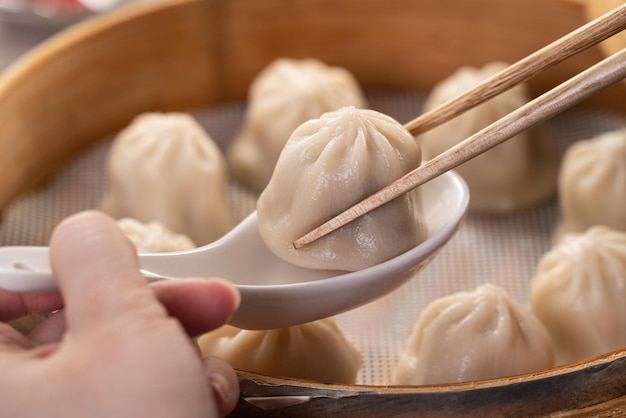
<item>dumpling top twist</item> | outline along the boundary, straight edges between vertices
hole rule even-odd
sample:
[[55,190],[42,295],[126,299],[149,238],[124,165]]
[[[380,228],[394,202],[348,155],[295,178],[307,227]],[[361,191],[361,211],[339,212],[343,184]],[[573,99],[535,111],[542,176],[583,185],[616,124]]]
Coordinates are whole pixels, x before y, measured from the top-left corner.
[[598,224],[583,233],[568,233],[544,255],[539,262],[534,276],[531,281],[530,302],[533,312],[545,325],[551,334],[555,344],[558,365],[580,360],[616,349],[626,344],[626,232],[618,231]]
[[484,284],[469,292],[459,292],[435,300],[422,312],[397,366],[392,383],[404,385],[416,385],[460,382],[501,377],[553,367],[553,345],[547,330],[528,309],[510,297],[503,288],[490,284]]
[[117,221],[119,227],[135,246],[138,253],[146,253],[169,252],[187,250],[197,247],[187,236],[175,233],[156,221],[145,223],[140,222],[132,218],[122,218]]
[[248,105],[242,130],[233,142],[228,151],[227,157],[235,175],[259,192],[267,185],[279,155],[287,140],[297,126],[310,119],[316,118],[328,111],[336,110],[345,106],[365,107],[366,100],[355,77],[344,68],[329,66],[315,59],[298,59],[281,58],[273,62],[257,76],[250,87]]
[[[545,139],[538,128],[531,128],[459,166],[455,169],[468,183],[471,195],[469,207],[474,211],[497,212],[503,213],[526,208],[538,203],[552,196],[555,192],[558,167],[558,154],[555,144]],[[420,136],[420,140],[426,161],[431,159],[525,104],[529,101],[525,85],[518,85]],[[506,63],[493,62],[481,68],[463,67],[434,87],[424,106],[425,111],[431,110],[471,88],[507,67]]]
[[320,381],[320,382],[353,384],[361,365],[361,353],[346,336],[333,318],[324,319],[286,328],[267,330],[245,330],[226,325],[199,337],[198,344],[204,356],[215,356],[223,359],[236,369],[277,376]]
[[227,167],[221,151],[202,127],[191,115],[183,113],[146,113],[136,117],[129,126],[118,134],[113,143],[108,158],[109,187],[102,201],[102,209],[115,218],[131,217],[144,223],[155,221],[161,223],[173,232],[186,235],[197,245],[203,245],[217,239],[233,228],[236,222],[229,204],[227,189]]
[[421,150],[413,136],[400,124],[390,117],[376,111],[348,107],[326,113],[319,118],[304,123],[294,131],[281,154],[270,182],[259,198],[257,205],[260,232],[267,245],[276,255],[294,264],[310,268],[341,270],[358,270],[379,263],[402,253],[427,239],[427,229],[423,217],[419,188],[410,192],[320,239],[298,250],[293,249],[292,242],[330,218],[397,179],[418,166],[421,161]]
[[572,232],[582,232],[595,225],[601,224],[617,230],[626,231],[626,129],[608,132],[586,140],[579,141],[573,144],[566,150],[560,170],[558,184],[560,209],[562,216],[562,221],[557,232],[557,239],[567,233]]

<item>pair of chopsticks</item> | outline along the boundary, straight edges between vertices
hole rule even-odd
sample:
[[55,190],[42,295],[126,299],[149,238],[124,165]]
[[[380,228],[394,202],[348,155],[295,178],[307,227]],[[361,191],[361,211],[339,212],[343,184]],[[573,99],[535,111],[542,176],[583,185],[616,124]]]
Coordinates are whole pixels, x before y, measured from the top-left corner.
[[[293,242],[293,246],[298,249],[324,236],[369,212],[475,157],[527,129],[560,113],[588,97],[626,77],[626,49],[623,49],[516,110],[422,165]],[[447,121],[469,109],[499,94],[544,70],[626,29],[626,3],[609,12],[521,60],[473,88],[433,110],[409,122],[404,126],[414,135],[424,132]]]

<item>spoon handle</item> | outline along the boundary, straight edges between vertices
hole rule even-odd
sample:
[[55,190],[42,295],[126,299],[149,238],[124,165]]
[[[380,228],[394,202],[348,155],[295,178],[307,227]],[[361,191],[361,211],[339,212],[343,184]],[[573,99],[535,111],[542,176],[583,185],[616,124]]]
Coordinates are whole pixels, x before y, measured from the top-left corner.
[[[54,291],[58,290],[58,286],[50,267],[49,258],[49,248],[44,246],[6,246],[0,248],[0,289],[19,292],[38,291]],[[150,281],[167,279],[171,279],[145,270],[141,270],[142,275]]]
[[0,289],[15,291],[52,291],[57,290],[57,284],[52,274],[49,262],[49,251],[48,247],[38,246],[8,246],[4,247],[0,247]]

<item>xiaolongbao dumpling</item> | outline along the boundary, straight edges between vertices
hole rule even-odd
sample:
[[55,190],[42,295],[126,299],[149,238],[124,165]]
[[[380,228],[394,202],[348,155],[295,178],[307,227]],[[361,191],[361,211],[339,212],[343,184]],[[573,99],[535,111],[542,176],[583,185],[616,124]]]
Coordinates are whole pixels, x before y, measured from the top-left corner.
[[[454,169],[467,181],[470,191],[470,209],[477,211],[494,212],[508,212],[529,207],[553,195],[556,189],[556,179],[558,168],[558,153],[556,147],[540,134],[536,127],[525,131]],[[419,139],[426,160],[431,159],[525,104],[529,101],[524,85],[519,85],[421,135]],[[424,106],[425,111],[431,110],[471,88],[507,67],[504,63],[494,62],[479,69],[468,67],[463,67],[434,87]]]
[[530,301],[533,312],[545,325],[552,336],[555,346],[558,364],[576,361],[607,352],[626,345],[626,232],[613,230],[604,226],[595,226],[580,234],[573,233],[568,234],[541,258],[531,284]]
[[223,154],[201,126],[190,115],[182,113],[147,113],[139,116],[115,138],[108,157],[109,186],[102,202],[102,209],[115,218],[129,217],[144,222],[158,221],[171,230],[186,235],[199,245],[204,245],[220,237],[233,228],[236,222],[228,203],[227,186],[227,168]]
[[261,235],[271,251],[288,262],[308,268],[339,270],[358,270],[381,262],[400,254],[425,240],[427,236],[427,228],[423,219],[419,189],[410,192],[379,208],[322,238],[297,250],[293,247],[292,242],[334,216],[417,167],[421,161],[421,150],[413,136],[395,120],[376,111],[348,107],[325,114],[298,127],[289,139],[277,163],[273,176],[257,202],[258,222]]
[[138,253],[146,253],[165,252],[180,251],[194,248],[197,246],[187,236],[175,233],[158,222],[143,223],[131,218],[122,218],[117,221],[119,227],[135,246]]
[[617,230],[626,231],[626,129],[603,134],[590,139],[576,142],[567,149],[564,156],[559,174],[558,186],[560,210],[562,215],[562,219],[557,236],[561,236],[569,232],[583,232],[592,226],[601,224]]
[[242,130],[232,143],[227,156],[234,174],[249,185],[260,192],[268,183],[279,155],[287,140],[295,128],[305,121],[318,117],[324,113],[347,106],[365,107],[366,101],[357,81],[350,72],[343,68],[329,66],[315,59],[296,59],[282,58],[274,61],[257,76],[251,85],[249,93],[249,103]]
[[361,365],[361,356],[359,351],[345,336],[335,321],[331,318],[291,327],[272,330],[243,330],[227,325],[198,338],[198,343],[203,355],[220,357],[229,363],[233,368],[262,374],[311,380],[327,383],[340,383],[351,384],[355,382],[357,373]]
[[471,292],[460,292],[435,300],[422,312],[397,366],[391,383],[398,385],[416,385],[461,382],[501,377],[553,367],[553,347],[547,330],[528,309],[512,299],[502,288],[486,283]]

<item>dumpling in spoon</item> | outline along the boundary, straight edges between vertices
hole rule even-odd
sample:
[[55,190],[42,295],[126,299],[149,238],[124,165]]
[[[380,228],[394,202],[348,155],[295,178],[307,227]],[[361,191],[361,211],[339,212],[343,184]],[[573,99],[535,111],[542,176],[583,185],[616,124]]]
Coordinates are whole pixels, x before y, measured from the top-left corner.
[[201,125],[191,115],[184,113],[146,113],[136,117],[128,127],[118,134],[113,143],[108,158],[109,187],[102,201],[102,209],[115,218],[131,217],[145,223],[155,221],[178,233],[186,235],[200,246],[216,240],[235,226],[236,220],[229,205],[227,190],[227,168],[223,154]]
[[[531,128],[463,164],[455,169],[468,183],[471,195],[469,208],[476,211],[503,213],[526,208],[538,203],[552,196],[556,189],[556,179],[558,168],[558,153],[555,145],[542,135],[538,128]],[[529,101],[525,85],[519,85],[481,104],[459,116],[421,135],[420,139],[426,161],[431,159],[525,104]],[[471,88],[507,67],[505,63],[493,62],[481,68],[463,67],[434,87],[425,104],[424,110],[429,111]]]
[[403,126],[390,117],[376,111],[346,107],[300,125],[293,133],[281,154],[270,182],[257,201],[258,223],[261,235],[271,251],[288,262],[307,268],[355,271],[385,261],[414,247],[426,239],[428,231],[424,222],[419,188],[410,192],[320,239],[297,250],[293,247],[292,242],[334,216],[419,166],[421,159],[421,150],[414,138]]
[[227,157],[234,174],[260,193],[268,183],[280,153],[288,138],[296,127],[307,120],[316,118],[328,111],[333,111],[345,106],[365,107],[366,100],[355,77],[344,68],[329,66],[315,59],[299,59],[280,58],[270,64],[254,79],[249,92],[249,103],[242,130],[233,142],[228,151]]
[[511,298],[504,289],[490,284],[485,284],[470,292],[460,292],[435,300],[422,312],[397,366],[392,381],[395,385],[417,385],[451,383],[501,377],[549,368],[553,366],[553,347],[547,330],[529,310]]
[[244,330],[227,325],[198,338],[198,343],[203,355],[220,357],[237,369],[269,375],[311,380],[327,383],[338,383],[351,384],[355,382],[357,373],[361,366],[361,356],[359,351],[345,336],[333,318],[329,318],[296,326],[272,330]]

